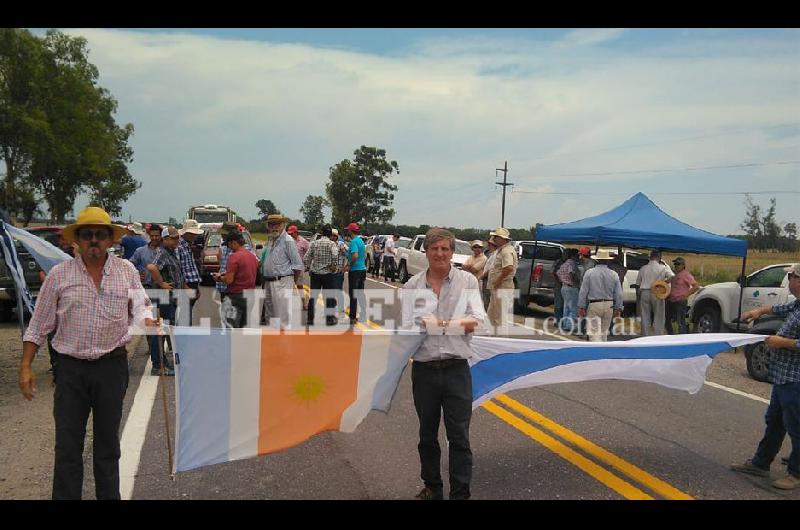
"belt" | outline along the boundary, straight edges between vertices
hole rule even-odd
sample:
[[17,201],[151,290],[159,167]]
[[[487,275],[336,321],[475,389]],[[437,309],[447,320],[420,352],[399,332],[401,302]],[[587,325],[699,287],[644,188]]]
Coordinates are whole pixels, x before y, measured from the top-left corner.
[[425,362],[419,362],[420,365],[423,366],[436,369],[442,369],[454,365],[463,363],[467,363],[467,359],[459,358],[448,358],[446,359],[429,361]]
[[613,299],[592,299],[594,300],[589,300],[589,303],[602,302],[613,302]]
[[293,274],[288,274],[290,275],[274,276],[266,276],[262,279],[267,282],[271,282],[279,280],[280,278],[293,276]]
[[57,353],[61,356],[68,357],[73,360],[87,362],[94,362],[102,360],[120,357],[127,356],[127,351],[125,347],[120,346],[106,353],[95,359],[91,358],[80,358],[67,354]]

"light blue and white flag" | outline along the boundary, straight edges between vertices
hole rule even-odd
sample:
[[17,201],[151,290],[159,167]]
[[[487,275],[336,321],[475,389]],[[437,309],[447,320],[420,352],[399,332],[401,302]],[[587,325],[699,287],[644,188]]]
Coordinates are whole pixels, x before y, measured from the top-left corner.
[[15,283],[15,287],[20,294],[23,302],[31,314],[33,313],[34,302],[30,293],[27,287],[22,266],[18,257],[13,239],[9,231],[14,228],[0,219],[0,243],[6,268]]
[[549,384],[606,379],[634,380],[656,383],[667,387],[695,393],[702,388],[707,368],[716,354],[740,346],[763,341],[766,337],[762,335],[734,333],[710,333],[666,336],[649,336],[626,341],[602,342],[555,341],[476,337],[472,341],[473,357],[470,361],[473,387],[473,409],[497,395],[511,390]]
[[5,226],[11,236],[20,241],[32,256],[38,265],[47,273],[57,264],[73,258],[49,242],[25,230],[6,224]]

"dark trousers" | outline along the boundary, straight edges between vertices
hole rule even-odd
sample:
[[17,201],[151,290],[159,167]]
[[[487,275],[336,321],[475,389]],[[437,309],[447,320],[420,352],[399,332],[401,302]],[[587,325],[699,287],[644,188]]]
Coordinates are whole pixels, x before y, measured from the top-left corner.
[[373,257],[373,261],[372,274],[377,277],[380,275],[381,264],[382,258],[382,254],[374,254]]
[[350,303],[349,316],[351,321],[357,318],[358,314],[358,307],[359,299],[361,299],[362,308],[360,317],[362,321],[366,321],[366,299],[363,291],[366,278],[366,270],[356,271],[348,271],[348,294],[350,298]]
[[195,290],[195,296],[190,300],[189,307],[189,311],[188,320],[185,324],[192,327],[193,315],[193,310],[194,306],[197,301],[197,296],[199,293],[199,283],[195,282],[190,282],[192,283],[187,283],[188,288]]
[[668,334],[673,334],[673,328],[672,323],[677,320],[678,329],[678,333],[683,334],[689,334],[688,317],[688,304],[687,300],[677,301],[672,301],[666,300],[666,330]]
[[[166,361],[165,366],[169,366],[170,362],[164,355],[163,344],[163,340],[169,340],[169,337],[154,334],[149,336],[149,344],[151,360],[153,368],[161,368],[161,361],[158,354],[159,340],[162,340],[162,350],[161,352]],[[162,321],[167,320],[174,324],[176,306],[172,304],[158,304],[159,314]]]
[[800,478],[800,381],[773,385],[770,401],[765,416],[766,428],[752,461],[755,466],[764,469],[769,469],[770,465],[780,450],[787,432],[791,440],[792,448],[787,469],[789,474]]
[[129,379],[127,353],[124,347],[115,350],[108,356],[95,361],[82,360],[66,355],[58,354],[58,375],[55,388],[54,401],[55,436],[56,440],[52,499],[81,499],[83,480],[83,452],[87,421],[91,410],[93,418],[93,456],[96,499],[120,499],[119,482],[119,465],[120,451],[119,432],[123,402]]
[[384,255],[383,259],[384,263],[384,280],[387,281],[390,277],[393,282],[396,278],[396,270],[395,257],[392,255]]
[[415,406],[420,423],[418,448],[421,466],[421,477],[425,485],[436,492],[441,492],[443,487],[440,466],[441,450],[438,439],[439,426],[443,411],[446,434],[449,445],[449,465],[450,499],[468,499],[470,495],[470,486],[472,471],[472,455],[469,439],[469,428],[472,411],[472,386],[471,373],[466,360],[447,361],[444,366],[437,362],[412,362],[412,389]]
[[[330,273],[322,274],[310,273],[310,298],[307,311],[307,324],[310,326],[314,324],[316,300],[321,289],[325,300],[325,307],[335,311],[336,303],[336,299],[332,296],[336,285],[334,274]],[[326,325],[337,325],[337,319],[331,310],[331,315],[326,317]]]
[[344,272],[338,272],[332,274],[333,287],[335,290],[335,306],[337,309],[337,311],[344,311],[345,304],[344,299],[343,292],[344,276]]

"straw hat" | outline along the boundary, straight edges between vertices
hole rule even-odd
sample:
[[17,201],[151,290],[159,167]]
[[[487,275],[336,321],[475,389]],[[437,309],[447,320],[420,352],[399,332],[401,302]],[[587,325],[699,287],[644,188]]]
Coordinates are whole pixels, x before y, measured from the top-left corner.
[[508,230],[502,227],[497,227],[494,231],[490,232],[489,236],[493,236],[502,238],[506,240],[510,240],[511,239],[510,234]]
[[613,259],[608,249],[606,249],[600,248],[602,249],[598,249],[598,250],[594,256],[594,259],[600,261],[610,260]]
[[267,216],[267,222],[280,222],[282,223],[288,221],[288,218],[283,215],[284,214],[278,213],[274,213],[276,214],[271,214]]
[[661,300],[665,299],[669,296],[671,289],[671,284],[663,280],[656,280],[651,286],[651,293],[657,298]]
[[198,235],[203,234],[204,230],[199,227],[199,223],[194,219],[185,219],[183,223],[183,228],[179,231],[180,235],[187,233]]
[[127,234],[127,227],[120,225],[112,224],[109,214],[101,208],[90,206],[79,212],[75,223],[65,227],[62,232],[62,237],[69,242],[77,242],[76,231],[83,226],[108,226],[112,231],[112,241],[118,241]]

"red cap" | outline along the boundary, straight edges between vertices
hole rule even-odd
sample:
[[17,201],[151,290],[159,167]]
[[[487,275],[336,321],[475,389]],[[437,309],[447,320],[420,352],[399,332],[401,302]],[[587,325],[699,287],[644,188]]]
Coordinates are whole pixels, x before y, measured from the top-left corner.
[[588,256],[590,255],[590,251],[589,247],[584,246],[579,249],[579,254],[583,256]]
[[287,233],[290,234],[296,233],[298,232],[298,228],[296,225],[292,225],[287,228]]
[[347,226],[347,229],[348,231],[357,232],[359,231],[359,226],[357,223],[353,222]]

